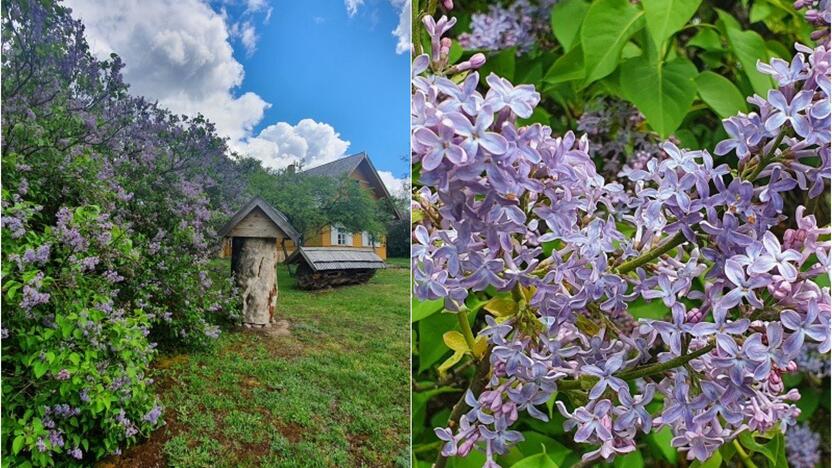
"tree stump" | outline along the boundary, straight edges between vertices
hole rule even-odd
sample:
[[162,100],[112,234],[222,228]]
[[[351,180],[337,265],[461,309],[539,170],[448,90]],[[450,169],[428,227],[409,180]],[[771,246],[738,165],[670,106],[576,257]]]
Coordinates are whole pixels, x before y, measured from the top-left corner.
[[234,237],[232,241],[232,251],[231,268],[242,297],[243,324],[247,326],[268,327],[274,320],[275,309],[277,300],[277,280],[276,276],[277,252],[274,238],[240,237]]

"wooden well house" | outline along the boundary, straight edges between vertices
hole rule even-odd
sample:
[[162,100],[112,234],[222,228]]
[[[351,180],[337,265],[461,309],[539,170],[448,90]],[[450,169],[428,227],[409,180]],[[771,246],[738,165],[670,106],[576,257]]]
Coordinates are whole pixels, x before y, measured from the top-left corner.
[[285,262],[298,265],[296,273],[297,286],[302,289],[315,289],[352,284],[359,284],[367,281],[375,274],[376,270],[385,268],[385,262],[373,251],[348,248],[322,247],[299,247]]
[[276,267],[278,262],[278,246],[290,242],[297,244],[299,237],[298,233],[281,212],[272,207],[261,198],[256,197],[237,212],[218,232],[219,237],[230,239],[231,249],[231,270],[234,276],[242,298],[243,322],[245,326],[268,327],[275,321],[275,313],[278,291]]

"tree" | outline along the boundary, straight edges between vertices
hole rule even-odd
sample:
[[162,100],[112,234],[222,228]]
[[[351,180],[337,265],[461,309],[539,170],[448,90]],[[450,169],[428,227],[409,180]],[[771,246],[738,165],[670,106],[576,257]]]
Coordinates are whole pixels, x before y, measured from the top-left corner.
[[323,176],[314,176],[290,170],[271,170],[245,163],[241,163],[252,171],[248,175],[249,191],[254,195],[258,195],[287,216],[292,224],[303,237],[319,232],[325,226],[338,224],[353,232],[366,231],[375,236],[380,236],[386,232],[386,224],[389,217],[389,208],[382,202],[375,200],[370,191],[364,188],[356,181],[346,176],[338,178]]
[[[392,201],[401,213],[405,214],[404,218],[390,221],[387,226],[387,252],[389,257],[401,257],[406,258],[410,256],[411,225],[410,224],[410,184],[406,183],[399,192],[392,194]],[[406,159],[409,161],[409,154]],[[406,182],[409,179],[405,178]]]

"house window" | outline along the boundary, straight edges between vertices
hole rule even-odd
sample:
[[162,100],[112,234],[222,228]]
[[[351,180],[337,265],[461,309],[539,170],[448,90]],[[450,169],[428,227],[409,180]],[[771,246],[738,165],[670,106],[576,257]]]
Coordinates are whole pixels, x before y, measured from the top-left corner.
[[342,226],[338,225],[332,226],[332,235],[331,240],[332,244],[337,245],[352,245],[353,241],[352,234]]
[[362,231],[362,246],[367,247],[378,247],[382,245],[377,238],[373,235],[366,231]]

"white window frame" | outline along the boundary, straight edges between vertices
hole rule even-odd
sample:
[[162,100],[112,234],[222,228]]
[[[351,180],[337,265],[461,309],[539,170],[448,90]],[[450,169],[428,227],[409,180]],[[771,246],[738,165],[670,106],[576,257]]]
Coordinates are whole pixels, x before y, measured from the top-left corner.
[[335,225],[331,227],[331,243],[334,245],[353,246],[353,237],[352,233],[348,232],[343,226],[339,225]]
[[367,247],[377,248],[382,246],[382,242],[375,238],[375,236],[366,231],[362,231],[362,246]]

